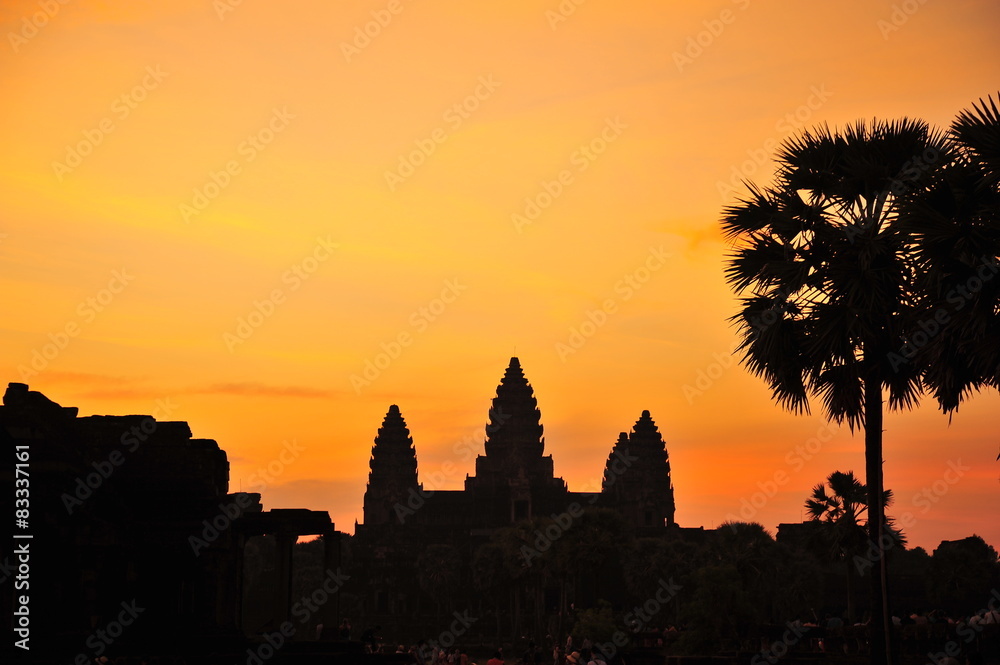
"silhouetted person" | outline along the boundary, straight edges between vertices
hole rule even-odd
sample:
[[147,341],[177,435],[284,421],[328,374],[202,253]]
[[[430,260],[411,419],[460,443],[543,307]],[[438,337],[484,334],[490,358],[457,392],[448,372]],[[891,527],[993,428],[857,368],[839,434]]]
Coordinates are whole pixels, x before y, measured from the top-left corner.
[[371,653],[377,653],[377,632],[381,630],[381,625],[377,625],[372,628],[368,628],[362,633],[361,640],[363,642],[367,645]]
[[522,658],[524,665],[536,665],[537,661],[537,651],[536,646],[533,640],[529,642],[528,647],[524,654]]

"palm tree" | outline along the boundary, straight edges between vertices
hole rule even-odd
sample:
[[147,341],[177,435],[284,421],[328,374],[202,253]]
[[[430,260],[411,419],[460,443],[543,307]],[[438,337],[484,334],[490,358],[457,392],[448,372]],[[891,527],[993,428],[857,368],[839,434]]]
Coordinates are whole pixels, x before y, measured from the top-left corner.
[[416,571],[420,588],[425,592],[435,601],[438,615],[441,614],[442,605],[454,601],[459,593],[461,579],[462,559],[458,551],[450,545],[434,544],[427,546],[416,561]]
[[[664,580],[677,585],[682,589],[689,586],[689,580],[699,558],[698,548],[691,543],[676,537],[668,538],[628,538],[628,545],[621,550],[621,559],[624,584],[633,604],[643,602],[649,595],[651,589],[657,589]],[[677,623],[681,594],[677,594],[670,601],[670,618],[673,623]]]
[[479,598],[480,608],[482,607],[482,598],[487,595],[492,601],[492,607],[496,620],[496,640],[499,644],[501,636],[501,590],[510,587],[510,579],[506,574],[503,548],[496,543],[484,543],[474,553],[471,566],[473,586]]
[[734,564],[746,581],[765,579],[773,569],[772,550],[776,543],[773,537],[762,524],[756,522],[726,521],[717,528],[718,534],[716,552],[719,559]]
[[906,231],[913,236],[916,248],[916,267],[924,297],[917,308],[918,323],[907,354],[928,368],[924,380],[945,413],[955,412],[965,396],[983,387],[1000,388],[1000,281],[997,260],[1000,255],[1000,108],[991,96],[959,114],[947,135],[952,154],[948,167],[937,172],[930,186],[904,201]]
[[[854,584],[855,580],[853,558],[867,547],[866,532],[868,501],[868,490],[853,473],[836,471],[827,478],[826,483],[819,483],[813,489],[810,498],[804,503],[809,518],[829,526],[823,533],[828,552],[833,560],[844,562],[846,567],[848,619],[853,622],[855,613],[854,602]],[[892,490],[884,490],[883,495],[883,506],[887,507],[892,501]],[[902,540],[901,536],[896,538],[898,543]]]
[[773,554],[776,569],[781,578],[772,585],[773,596],[772,603],[772,621],[776,618],[780,620],[793,616],[804,617],[812,615],[815,608],[823,605],[827,596],[822,564],[803,547],[786,542],[777,542]]
[[[512,637],[523,635],[524,621],[522,614],[522,607],[534,606],[536,617],[535,625],[540,625],[540,600],[543,595],[544,583],[549,576],[553,558],[551,543],[540,536],[551,523],[550,519],[536,517],[529,520],[523,520],[498,531],[494,536],[494,540],[501,550],[505,568],[504,574],[509,581],[510,627]],[[539,544],[544,550],[538,549]]]
[[[777,402],[793,412],[809,412],[809,396],[820,398],[830,419],[865,430],[866,478],[870,505],[869,534],[873,547],[884,548],[884,517],[882,503],[882,438],[884,393],[890,409],[911,409],[921,391],[921,368],[916,362],[893,366],[888,355],[898,349],[913,315],[916,266],[912,246],[900,223],[899,204],[910,192],[922,190],[949,154],[943,137],[918,120],[859,122],[836,133],[825,126],[785,140],[778,151],[775,183],[764,189],[751,185],[747,196],[723,210],[723,231],[737,245],[725,271],[727,280],[741,297],[741,312],[733,318],[741,333],[742,360],[749,370],[767,381]],[[872,575],[873,663],[891,663],[884,556],[879,557],[879,575]]]
[[753,600],[758,623],[770,622],[775,619],[773,612],[775,595],[772,591],[773,587],[778,581],[777,576],[778,572],[775,551],[776,543],[773,537],[764,526],[756,522],[728,521],[722,523],[717,530],[718,534],[713,553],[720,562],[733,565],[739,574],[744,589]]
[[591,507],[574,520],[571,526],[554,541],[551,550],[549,571],[560,583],[560,615],[557,629],[561,637],[564,617],[568,615],[568,595],[571,591],[574,601],[582,595],[582,586],[587,582],[594,584],[609,576],[608,571],[622,543],[630,540],[626,524],[621,515],[614,510]]

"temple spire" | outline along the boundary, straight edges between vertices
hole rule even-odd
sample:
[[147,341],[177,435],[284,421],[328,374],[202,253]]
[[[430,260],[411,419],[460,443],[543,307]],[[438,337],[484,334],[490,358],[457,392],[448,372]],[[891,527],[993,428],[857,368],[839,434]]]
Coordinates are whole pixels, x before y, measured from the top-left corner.
[[602,497],[605,504],[615,508],[636,527],[655,530],[674,523],[675,508],[667,449],[662,437],[648,410],[644,410],[629,433],[621,433],[608,458],[602,485]]
[[376,436],[369,465],[371,470],[364,498],[364,521],[366,525],[386,523],[395,519],[395,505],[404,504],[412,491],[418,490],[416,453],[410,433],[397,405],[391,405]]
[[630,465],[629,452],[629,436],[627,432],[621,432],[617,441],[613,446],[608,458],[602,482],[602,492],[611,492],[619,475],[625,472]]
[[515,356],[511,358],[492,400],[486,432],[485,453],[476,459],[476,475],[467,479],[467,487],[491,488],[518,486],[524,488],[564,486],[563,480],[554,478],[551,455],[544,455],[544,442],[540,411],[533,390],[522,369],[519,359]]
[[541,457],[544,450],[543,427],[540,421],[541,416],[533,390],[526,378],[517,357],[512,357],[493,399],[489,416],[490,420],[487,430],[486,452],[487,456],[523,463],[531,459]]

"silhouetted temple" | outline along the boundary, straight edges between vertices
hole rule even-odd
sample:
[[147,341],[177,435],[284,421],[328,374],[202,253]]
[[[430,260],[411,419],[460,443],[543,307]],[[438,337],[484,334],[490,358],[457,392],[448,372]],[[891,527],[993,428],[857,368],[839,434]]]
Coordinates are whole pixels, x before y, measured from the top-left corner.
[[511,359],[491,403],[483,453],[475,458],[475,474],[466,478],[464,490],[425,489],[419,480],[416,449],[399,407],[390,406],[372,446],[369,481],[364,497],[364,524],[357,524],[352,546],[357,561],[367,568],[370,588],[363,610],[367,616],[393,617],[420,611],[419,593],[414,578],[415,562],[432,544],[447,545],[459,553],[464,561],[472,560],[475,550],[499,530],[525,520],[543,519],[566,512],[574,504],[582,509],[601,508],[614,510],[635,536],[664,536],[674,525],[675,508],[668,455],[663,439],[649,412],[644,410],[630,432],[622,432],[609,451],[600,493],[571,492],[563,479],[555,476],[552,455],[545,455],[542,419],[533,391],[516,357]]
[[475,458],[475,475],[466,478],[464,490],[425,490],[418,480],[416,449],[398,406],[391,405],[377,434],[372,451],[369,480],[364,499],[364,523],[358,525],[358,534],[376,528],[405,526],[442,527],[454,532],[505,527],[522,520],[564,512],[572,502],[614,508],[639,534],[655,535],[674,524],[675,510],[668,455],[662,436],[647,410],[643,412],[630,433],[622,432],[612,447],[605,468],[601,494],[570,492],[565,481],[555,476],[552,455],[545,455],[541,416],[533,390],[515,356],[509,364],[493,399],[486,428],[485,453]]
[[[80,417],[76,408],[64,407],[20,383],[10,383],[0,407],[0,446],[9,452],[0,465],[0,475],[11,487],[22,474],[30,475],[30,509],[14,530],[22,539],[0,543],[0,614],[12,628],[22,602],[11,571],[22,546],[30,548],[31,645],[33,656],[43,652],[58,662],[100,655],[92,637],[130,611],[128,630],[116,639],[110,654],[174,653],[193,648],[211,662],[259,646],[282,625],[294,625],[296,644],[312,640],[311,653],[359,654],[360,643],[333,645],[317,625],[335,626],[339,611],[399,635],[438,634],[431,609],[449,592],[473,587],[484,546],[511,527],[535,527],[549,518],[584,509],[617,519],[634,536],[664,536],[675,526],[669,458],[662,438],[648,411],[610,447],[600,493],[571,492],[546,453],[540,410],[517,358],[512,358],[492,400],[483,443],[468,450],[479,454],[462,490],[425,489],[419,479],[416,449],[399,407],[391,405],[374,441],[362,522],[351,539],[340,539],[326,511],[262,509],[260,494],[230,491],[228,457],[214,440],[194,438],[188,424],[142,415]],[[602,576],[600,580],[580,580],[570,601],[609,596],[605,587],[620,588],[620,581]],[[567,593],[551,586],[542,589],[533,607],[547,616],[567,602]],[[325,535],[310,552],[311,568],[292,563],[305,550],[294,547],[299,535]],[[0,495],[0,511],[16,516],[14,491]],[[333,589],[326,580],[338,579],[342,544],[349,572]],[[508,591],[498,576],[491,592],[506,596]],[[325,600],[312,607],[302,603],[320,594]],[[503,610],[494,607],[498,627]]]

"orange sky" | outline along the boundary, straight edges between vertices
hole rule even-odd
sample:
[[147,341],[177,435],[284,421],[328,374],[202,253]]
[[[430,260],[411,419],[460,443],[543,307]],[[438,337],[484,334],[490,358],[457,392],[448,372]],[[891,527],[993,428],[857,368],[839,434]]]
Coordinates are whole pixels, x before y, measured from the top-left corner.
[[[767,181],[774,144],[804,125],[912,115],[940,125],[1000,85],[1000,7],[990,0],[913,3],[861,0],[827,3],[729,2],[470,2],[390,0],[345,3],[179,0],[163,3],[33,0],[0,3],[0,306],[0,379],[27,383],[82,413],[150,413],[190,422],[195,436],[214,438],[230,453],[232,489],[260,488],[257,471],[275,462],[293,439],[301,449],[263,488],[265,506],[328,509],[339,527],[350,532],[360,515],[371,442],[390,403],[399,404],[414,436],[424,483],[449,460],[459,469],[442,486],[457,489],[474,462],[454,453],[454,444],[482,434],[490,399],[511,355],[518,355],[536,391],[556,472],[578,491],[598,483],[610,446],[648,408],[668,441],[680,524],[711,527],[741,511],[772,529],[780,522],[797,521],[810,487],[835,470],[863,471],[862,440],[845,429],[827,437],[821,412],[793,417],[772,404],[766,386],[729,360],[735,301],[723,280],[718,215],[741,177]],[[912,513],[911,543],[927,547],[976,532],[1000,547],[997,395],[993,391],[965,404],[950,426],[932,405],[887,417],[885,480],[897,495],[895,514]],[[396,358],[378,356],[403,336]],[[367,361],[385,366],[364,378]]]

